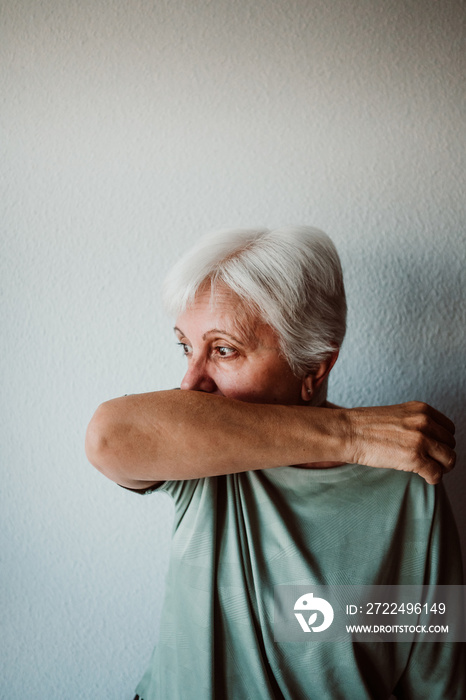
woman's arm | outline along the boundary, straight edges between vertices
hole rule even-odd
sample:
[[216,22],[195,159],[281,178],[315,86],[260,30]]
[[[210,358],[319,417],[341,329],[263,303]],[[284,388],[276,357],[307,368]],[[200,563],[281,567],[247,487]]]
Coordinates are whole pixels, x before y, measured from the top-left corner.
[[423,403],[414,402],[388,407],[346,409],[248,403],[202,392],[173,390],[126,396],[103,403],[97,410],[89,424],[86,436],[86,451],[89,461],[106,476],[121,485],[130,488],[143,488],[160,481],[188,479],[295,464],[308,464],[332,461],[364,464],[374,467],[386,467],[419,473],[429,483],[439,483],[444,471],[450,470],[455,464],[454,424],[439,412]]

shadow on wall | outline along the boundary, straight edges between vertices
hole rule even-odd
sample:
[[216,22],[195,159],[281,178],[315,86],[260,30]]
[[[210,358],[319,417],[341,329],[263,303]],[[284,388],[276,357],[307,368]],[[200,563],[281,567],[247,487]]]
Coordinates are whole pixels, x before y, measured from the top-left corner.
[[[455,470],[443,479],[450,499],[460,535],[464,566],[466,572],[466,512],[463,505],[466,500],[466,430],[463,418],[466,412],[466,379],[464,371],[464,330],[466,326],[466,311],[463,299],[465,281],[459,239],[455,249],[454,240],[443,244],[408,242],[398,249],[389,248],[382,243],[364,251],[364,270],[350,271],[349,303],[357,342],[360,337],[368,338],[357,359],[357,371],[352,373],[358,380],[358,386],[370,386],[371,400],[374,404],[397,403],[411,399],[424,401],[439,409],[456,423],[457,463]],[[360,306],[351,311],[351,297],[359,298]],[[357,275],[364,280],[364,293],[362,296]],[[457,377],[457,382],[452,385],[452,377]],[[367,321],[371,326],[364,332]]]

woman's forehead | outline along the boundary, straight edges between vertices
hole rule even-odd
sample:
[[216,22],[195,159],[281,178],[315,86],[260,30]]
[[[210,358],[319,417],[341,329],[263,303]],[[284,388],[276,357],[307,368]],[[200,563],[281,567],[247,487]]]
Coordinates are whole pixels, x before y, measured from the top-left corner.
[[183,321],[196,324],[208,322],[212,323],[212,329],[222,329],[228,333],[238,335],[245,341],[257,341],[259,336],[263,336],[264,332],[268,335],[267,328],[273,333],[272,329],[263,320],[259,315],[256,308],[248,303],[225,285],[216,285],[213,289],[209,287],[200,290],[184,312],[178,317],[176,325],[182,330]]
[[213,287],[209,286],[207,287],[203,286],[196,294],[194,298],[187,306],[186,312],[203,312],[215,315],[234,318],[239,315],[247,319],[249,325],[254,325],[257,321],[257,313],[254,312],[252,305],[248,305],[246,301],[226,286],[218,284]]

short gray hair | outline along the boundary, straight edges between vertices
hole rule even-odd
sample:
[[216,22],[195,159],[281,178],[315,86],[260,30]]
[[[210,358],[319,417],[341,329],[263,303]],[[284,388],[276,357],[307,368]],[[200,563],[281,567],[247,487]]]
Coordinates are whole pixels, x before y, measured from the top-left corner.
[[193,301],[197,293],[210,281],[213,296],[218,283],[225,285],[242,300],[246,309],[252,311],[276,331],[282,353],[294,374],[301,378],[312,372],[342,344],[346,328],[346,301],[340,260],[334,244],[326,234],[315,228],[300,226],[272,230],[264,229],[239,229],[225,230],[202,237],[170,270],[164,282],[164,302],[168,312],[175,316],[183,312]]

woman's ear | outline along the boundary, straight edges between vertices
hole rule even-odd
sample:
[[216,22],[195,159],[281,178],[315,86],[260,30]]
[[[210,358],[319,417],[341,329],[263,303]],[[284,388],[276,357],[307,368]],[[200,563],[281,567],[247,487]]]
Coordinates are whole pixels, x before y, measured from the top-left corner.
[[308,402],[316,392],[328,376],[336,361],[339,355],[339,349],[337,349],[324,360],[323,360],[315,371],[307,375],[303,380],[301,394],[302,400]]

